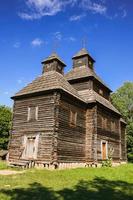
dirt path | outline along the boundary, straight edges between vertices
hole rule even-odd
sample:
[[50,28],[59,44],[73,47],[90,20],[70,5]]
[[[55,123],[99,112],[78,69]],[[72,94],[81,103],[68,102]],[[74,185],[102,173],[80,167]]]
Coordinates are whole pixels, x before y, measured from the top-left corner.
[[20,174],[24,173],[24,171],[20,171],[6,170],[0,170],[0,175],[9,175]]

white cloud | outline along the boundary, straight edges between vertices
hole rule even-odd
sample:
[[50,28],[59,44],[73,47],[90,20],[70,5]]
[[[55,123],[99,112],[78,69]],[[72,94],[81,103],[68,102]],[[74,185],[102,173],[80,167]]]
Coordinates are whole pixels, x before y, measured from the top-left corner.
[[122,18],[125,18],[127,15],[127,11],[124,9],[123,11]]
[[78,1],[76,0],[26,0],[26,4],[28,8],[28,11],[26,12],[19,12],[18,15],[23,19],[30,20],[39,19],[44,16],[52,16],[56,14],[62,10],[66,5],[70,5],[72,6]]
[[53,34],[53,35],[55,39],[60,40],[62,39],[62,35],[60,31],[58,31]]
[[9,92],[7,91],[4,92],[5,95],[9,95]]
[[70,17],[70,21],[77,21],[81,19],[87,15],[84,14],[80,14],[82,15],[74,15]]
[[18,15],[19,17],[26,20],[29,20],[38,19],[42,17],[38,14],[33,13],[31,14],[26,13],[22,12],[23,13],[19,12]]
[[23,80],[21,79],[19,79],[17,80],[18,84],[22,84],[23,82]]
[[117,9],[116,9],[114,14],[109,14],[111,15],[106,14],[106,17],[111,20],[118,18],[125,18],[127,15],[127,10],[122,6],[121,6]]
[[76,41],[76,38],[72,36],[68,36],[70,37],[65,37],[64,39],[65,41],[74,42]]
[[84,10],[89,10],[93,13],[103,15],[106,13],[107,9],[107,8],[104,3],[105,2],[101,1],[98,3],[95,2],[91,0],[82,0],[81,4],[82,8],[86,9]]
[[75,38],[71,36],[71,37],[68,38],[69,40],[73,42],[76,41],[76,38]]
[[39,47],[40,46],[44,43],[43,40],[39,39],[40,38],[36,38],[31,41],[31,45],[34,47]]
[[17,42],[13,44],[14,49],[15,48],[19,48],[21,44],[19,43],[21,42]]
[[111,15],[108,13],[111,13],[111,4],[109,4],[107,0],[23,0],[25,3],[25,10],[20,10],[22,11],[18,13],[19,17],[26,20],[32,20],[39,19],[45,16],[53,16],[62,11],[67,7],[69,9],[74,6],[80,8],[82,14],[83,12],[86,14],[77,15],[73,14],[70,18],[70,21],[74,21],[79,20],[84,17],[86,16],[87,12],[89,12],[92,14],[97,14],[102,15],[109,19],[115,19],[118,12],[118,15],[118,16],[123,18],[126,17],[127,13],[128,12],[124,9],[121,9],[121,15],[119,12],[120,11],[118,7],[116,9],[115,13]]

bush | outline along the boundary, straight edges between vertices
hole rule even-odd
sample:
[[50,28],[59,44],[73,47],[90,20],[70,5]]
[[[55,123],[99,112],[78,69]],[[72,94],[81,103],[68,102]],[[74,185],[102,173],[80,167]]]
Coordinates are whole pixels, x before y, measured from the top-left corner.
[[127,155],[128,157],[128,161],[132,163],[133,163],[133,154],[132,153],[128,153]]
[[9,133],[11,128],[11,124],[12,114],[11,109],[5,106],[0,106],[0,149],[2,149],[6,150],[8,146],[9,137]]
[[112,167],[112,158],[108,158],[107,160],[102,161],[102,167]]

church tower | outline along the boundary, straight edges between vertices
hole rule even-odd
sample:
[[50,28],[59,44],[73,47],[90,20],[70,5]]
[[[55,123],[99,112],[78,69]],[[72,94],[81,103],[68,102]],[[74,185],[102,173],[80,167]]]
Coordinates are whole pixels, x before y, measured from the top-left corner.
[[86,66],[93,70],[93,68],[95,61],[89,54],[87,50],[84,48],[83,48],[75,55],[74,55],[72,59],[73,59],[73,68],[84,66]]
[[55,53],[53,53],[43,61],[42,62],[43,66],[43,70],[42,74],[43,73],[51,71],[55,71],[59,73],[64,74],[64,67],[66,66],[64,62],[61,60],[57,54],[58,53],[53,52]]

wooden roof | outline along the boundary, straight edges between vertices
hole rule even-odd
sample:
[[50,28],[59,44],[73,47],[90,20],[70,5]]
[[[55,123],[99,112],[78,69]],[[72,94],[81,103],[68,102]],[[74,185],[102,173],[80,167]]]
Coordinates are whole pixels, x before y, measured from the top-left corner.
[[93,77],[97,80],[103,85],[111,92],[112,92],[110,89],[101,79],[94,71],[95,70],[93,70],[86,66],[82,66],[80,67],[76,67],[70,70],[65,76],[65,78],[69,81],[70,81],[83,78],[92,77]]
[[64,77],[63,75],[55,71],[51,71],[44,73],[44,74],[37,78],[36,79],[21,90],[15,94],[16,95],[12,97],[13,99],[17,97],[26,95],[36,93],[50,90],[55,89],[61,89],[66,92],[80,100],[84,102],[84,100],[78,93],[69,83]]
[[98,102],[111,110],[119,114],[120,114],[118,110],[107,100],[100,95],[95,92],[95,91],[87,89],[89,90],[78,91],[75,90],[65,78],[63,75],[55,71],[49,71],[51,72],[47,72],[41,76],[37,78],[36,79],[21,90],[15,94],[16,95],[11,98],[15,99],[15,98],[27,95],[41,92],[56,89],[60,89],[75,97],[76,98],[85,103]]
[[86,55],[94,62],[96,61],[92,58],[87,50],[88,49],[82,48],[79,52],[75,54],[72,58],[73,59],[80,57],[82,57]]
[[84,98],[84,99],[87,103],[92,102],[98,102],[108,108],[116,113],[121,115],[119,111],[111,104],[112,103],[97,93],[93,90],[87,89],[88,90],[83,90],[78,92],[81,97]]
[[122,118],[120,118],[120,122],[126,124],[128,123]]
[[65,66],[66,66],[66,65],[57,54],[58,53],[53,52],[51,55],[41,62],[43,63],[41,64],[46,63],[47,63],[52,60],[57,60]]

